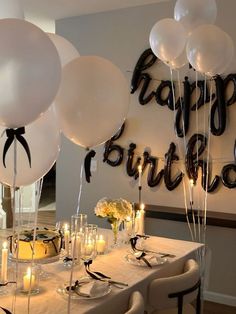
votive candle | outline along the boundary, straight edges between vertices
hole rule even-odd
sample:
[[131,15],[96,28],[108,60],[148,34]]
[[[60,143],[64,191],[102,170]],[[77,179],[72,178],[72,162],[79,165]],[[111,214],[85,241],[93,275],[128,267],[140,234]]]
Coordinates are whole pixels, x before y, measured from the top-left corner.
[[65,250],[68,257],[69,255],[69,248],[70,236],[70,232],[68,226],[68,224],[65,224],[64,229],[64,236],[65,246]]
[[97,240],[96,243],[97,253],[102,254],[105,252],[106,246],[106,242],[102,234],[100,235],[99,235]]
[[32,271],[30,267],[27,268],[27,272],[23,277],[23,291],[28,292],[34,289],[35,287],[35,276],[36,275],[32,274]]
[[8,253],[7,242],[5,242],[7,241],[3,242],[2,249],[2,256],[1,273],[1,278],[2,282],[6,282],[7,280],[7,276],[8,260]]

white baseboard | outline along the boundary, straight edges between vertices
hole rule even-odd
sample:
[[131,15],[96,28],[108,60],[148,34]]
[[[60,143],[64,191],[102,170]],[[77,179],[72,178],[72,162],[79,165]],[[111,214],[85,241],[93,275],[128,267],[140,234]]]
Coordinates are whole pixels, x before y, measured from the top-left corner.
[[204,300],[213,302],[236,307],[236,297],[234,296],[226,295],[209,291],[204,291]]

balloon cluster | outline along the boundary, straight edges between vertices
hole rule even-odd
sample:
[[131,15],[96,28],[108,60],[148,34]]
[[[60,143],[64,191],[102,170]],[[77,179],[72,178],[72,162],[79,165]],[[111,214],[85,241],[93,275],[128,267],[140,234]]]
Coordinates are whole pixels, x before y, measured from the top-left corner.
[[[23,186],[33,183],[45,175],[56,161],[60,148],[60,137],[61,131],[73,142],[87,149],[105,142],[114,135],[124,122],[128,111],[129,99],[129,89],[125,78],[119,69],[108,60],[94,56],[80,57],[79,52],[71,43],[61,36],[44,32],[35,25],[24,20],[24,11],[17,0],[0,1],[1,6],[0,21],[0,65],[1,69],[0,82],[0,90],[1,94],[0,105],[0,151],[2,155],[0,166],[0,181],[11,186]],[[90,174],[87,166],[87,181],[89,181]],[[86,165],[90,164],[87,156]]]
[[218,27],[214,25],[217,14],[217,8],[215,0],[177,0],[174,9],[174,19],[170,18],[163,19],[157,22],[153,27],[150,33],[150,46],[155,55],[171,68],[177,70],[189,62],[194,69],[210,77],[217,75],[224,74],[233,58],[234,52],[234,46],[232,40],[229,35]]

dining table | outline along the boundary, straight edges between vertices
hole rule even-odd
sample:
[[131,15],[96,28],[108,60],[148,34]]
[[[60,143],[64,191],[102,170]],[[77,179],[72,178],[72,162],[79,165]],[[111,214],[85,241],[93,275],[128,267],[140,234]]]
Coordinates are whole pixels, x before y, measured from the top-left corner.
[[[29,313],[36,314],[123,314],[127,311],[129,298],[133,291],[140,291],[147,305],[147,294],[149,283],[154,279],[178,274],[182,272],[185,261],[190,258],[198,259],[204,246],[199,243],[174,239],[155,236],[150,236],[142,242],[142,250],[157,252],[152,254],[159,254],[159,262],[149,267],[144,263],[134,262],[127,257],[133,252],[129,242],[123,243],[114,247],[109,247],[105,254],[97,255],[90,266],[90,270],[100,272],[108,276],[113,280],[127,284],[127,286],[110,285],[109,293],[99,298],[89,298],[79,296],[74,299],[67,293],[62,293],[62,288],[69,284],[70,280],[73,283],[86,275],[85,268],[83,263],[73,266],[73,270],[64,262],[62,257],[50,263],[40,264],[40,268],[48,275],[41,278],[39,285],[39,293],[34,295],[22,294],[18,289],[14,288],[14,284],[8,286],[8,294],[4,295],[4,286],[0,290],[0,307],[7,309],[13,314],[25,314]],[[16,262],[9,262],[9,270],[13,274],[16,267]],[[106,235],[110,240],[112,236],[111,231],[107,229],[101,229]],[[2,238],[2,234],[0,234],[0,239]]]

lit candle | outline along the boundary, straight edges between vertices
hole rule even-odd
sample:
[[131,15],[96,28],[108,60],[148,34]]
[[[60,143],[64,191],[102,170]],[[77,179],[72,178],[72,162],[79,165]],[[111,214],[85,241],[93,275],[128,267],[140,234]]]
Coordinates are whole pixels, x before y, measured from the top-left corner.
[[92,240],[88,240],[85,244],[84,251],[85,249],[85,254],[86,256],[90,256],[93,252],[94,248],[94,242],[93,244]]
[[65,224],[64,229],[64,235],[65,247],[66,255],[69,256],[69,248],[70,236],[70,232],[68,228],[68,224]]
[[139,226],[139,231],[138,231],[140,235],[144,235],[145,233],[144,222],[145,214],[145,210],[144,212],[145,205],[142,203],[140,206],[140,211]]
[[138,210],[136,211],[135,222],[135,233],[138,234],[139,234],[139,230],[140,220],[140,210]]
[[142,167],[140,164],[138,167],[138,174],[139,172],[138,180],[139,178],[138,182],[138,186],[141,187],[142,186],[141,182],[142,174]]
[[133,232],[132,227],[132,218],[128,216],[125,221],[125,228],[126,232],[129,236],[132,235],[132,230]]
[[32,274],[32,271],[30,267],[28,267],[27,272],[24,276],[23,279],[23,290],[26,292],[28,292],[34,289],[35,285],[35,275]]
[[102,254],[105,252],[106,246],[106,242],[103,236],[104,235],[99,235],[97,240],[96,243],[97,253]]
[[190,186],[190,205],[193,205],[193,195],[194,181],[195,180],[191,179],[189,180]]
[[71,255],[73,259],[80,260],[81,254],[81,239],[79,235],[77,233],[77,236],[73,235],[72,234],[71,241]]
[[6,282],[7,280],[7,268],[8,264],[7,266],[8,260],[8,253],[7,242],[3,242],[2,249],[2,256],[1,273],[1,280],[2,282]]

